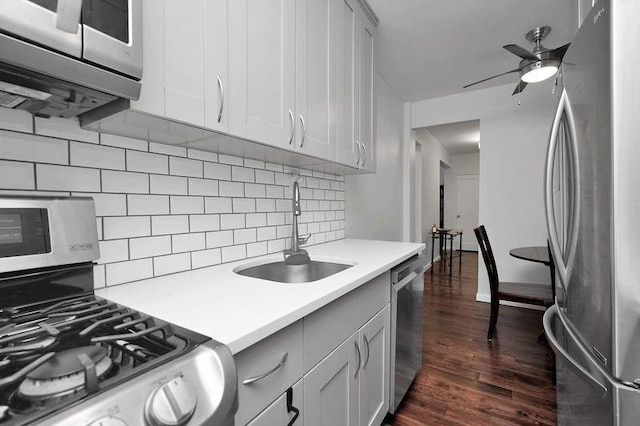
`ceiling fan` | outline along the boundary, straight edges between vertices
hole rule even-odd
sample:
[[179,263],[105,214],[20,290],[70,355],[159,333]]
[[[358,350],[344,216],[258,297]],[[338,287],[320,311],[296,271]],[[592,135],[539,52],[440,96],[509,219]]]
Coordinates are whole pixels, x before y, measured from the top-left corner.
[[520,75],[520,80],[512,95],[522,92],[528,83],[533,83],[545,80],[556,74],[564,56],[570,44],[568,43],[555,49],[548,49],[542,46],[541,42],[551,31],[551,27],[547,26],[541,26],[533,29],[524,35],[528,41],[534,43],[535,47],[531,52],[522,47],[515,44],[509,44],[502,47],[521,58],[518,68],[486,78],[462,87],[466,88],[484,82],[503,75],[518,72]]

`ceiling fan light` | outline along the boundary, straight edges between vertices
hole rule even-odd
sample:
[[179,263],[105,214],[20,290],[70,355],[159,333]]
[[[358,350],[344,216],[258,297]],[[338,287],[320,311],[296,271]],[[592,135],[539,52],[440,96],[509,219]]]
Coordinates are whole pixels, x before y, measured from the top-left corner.
[[557,64],[553,62],[549,62],[543,65],[542,61],[534,63],[524,69],[521,78],[523,82],[530,83],[535,83],[543,81],[551,77],[557,73],[558,69]]

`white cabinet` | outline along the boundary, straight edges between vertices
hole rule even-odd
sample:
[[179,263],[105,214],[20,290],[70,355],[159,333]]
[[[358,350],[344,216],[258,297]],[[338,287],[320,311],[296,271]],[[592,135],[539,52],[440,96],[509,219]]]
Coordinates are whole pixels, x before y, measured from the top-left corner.
[[228,85],[228,0],[205,0],[204,5],[204,40],[203,44],[204,58],[204,127],[220,131],[227,131],[228,113],[228,98],[229,94]]
[[359,10],[358,41],[358,82],[359,87],[358,94],[358,104],[357,108],[358,118],[358,126],[357,141],[360,142],[362,151],[361,155],[361,168],[371,171],[376,171],[375,142],[376,133],[375,106],[375,70],[374,66],[375,62],[375,29],[363,11]]
[[229,3],[229,43],[229,115],[229,132],[234,135],[280,147],[287,148],[293,145],[295,117],[295,0],[234,0]]
[[[248,424],[248,426],[285,426],[289,425],[304,426],[303,395],[303,384],[301,380],[282,395]],[[291,400],[289,405],[288,403],[289,393]]]
[[366,324],[348,338],[308,373],[304,377],[304,409],[306,426],[323,425],[380,425],[389,408],[390,308],[388,304]]

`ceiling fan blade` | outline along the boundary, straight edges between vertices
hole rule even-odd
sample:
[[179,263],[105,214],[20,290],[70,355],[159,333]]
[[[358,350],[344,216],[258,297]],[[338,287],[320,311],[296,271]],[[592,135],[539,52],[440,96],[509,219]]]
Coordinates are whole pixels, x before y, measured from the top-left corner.
[[516,69],[512,70],[502,73],[483,79],[467,85],[463,86],[463,88],[467,88],[474,85],[493,79],[498,77],[504,75],[520,71],[520,69]]
[[571,43],[568,43],[564,45],[552,50],[550,53],[555,57],[560,60],[563,58],[567,50]]
[[521,57],[521,58],[530,60],[537,61],[540,59],[524,48],[520,46],[513,44],[507,44],[509,45],[504,45],[503,48],[516,55],[517,56]]
[[524,90],[528,83],[521,80],[520,80],[513,93],[512,92],[512,96],[516,94],[520,93]]

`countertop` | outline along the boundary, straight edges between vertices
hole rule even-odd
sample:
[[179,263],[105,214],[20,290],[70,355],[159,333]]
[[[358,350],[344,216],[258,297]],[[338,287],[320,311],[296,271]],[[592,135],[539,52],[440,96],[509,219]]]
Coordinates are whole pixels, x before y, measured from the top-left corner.
[[354,266],[324,279],[309,283],[291,284],[271,282],[238,275],[232,270],[240,265],[265,263],[269,260],[283,260],[281,253],[174,274],[96,290],[95,294],[210,337],[223,343],[235,354],[333,301],[424,249],[425,244],[380,241],[345,239],[306,248],[312,259],[355,264]]

